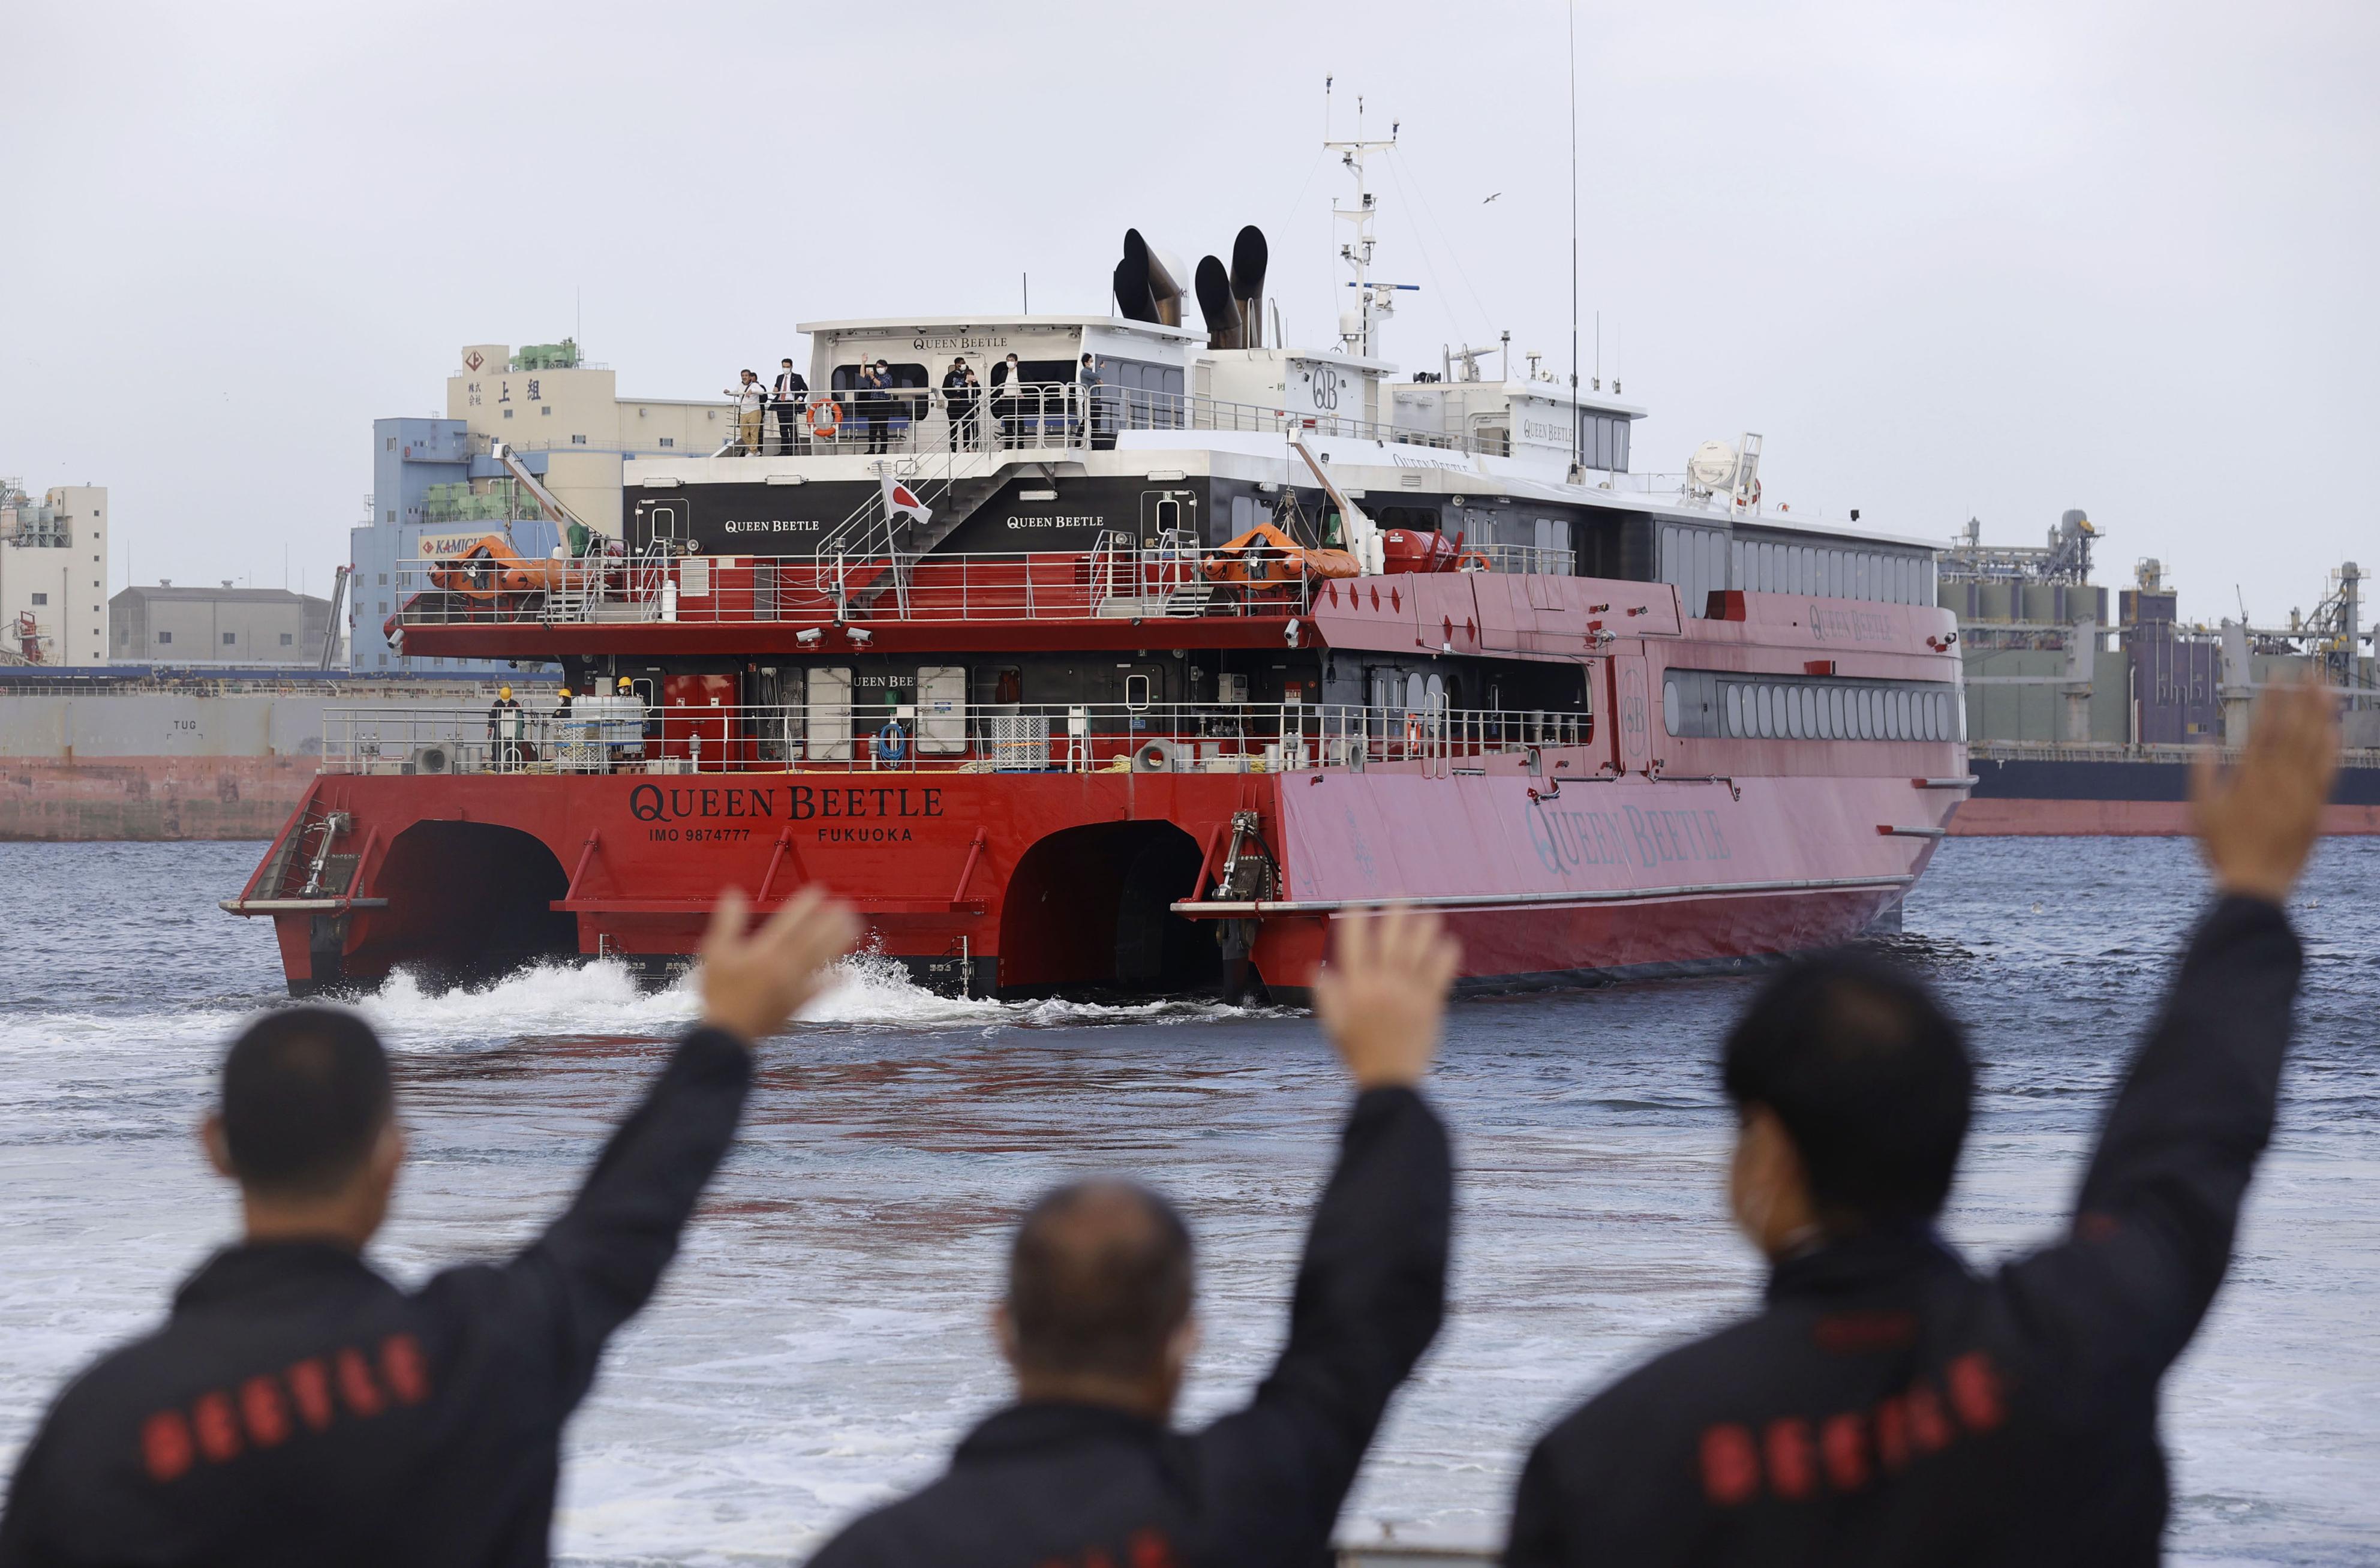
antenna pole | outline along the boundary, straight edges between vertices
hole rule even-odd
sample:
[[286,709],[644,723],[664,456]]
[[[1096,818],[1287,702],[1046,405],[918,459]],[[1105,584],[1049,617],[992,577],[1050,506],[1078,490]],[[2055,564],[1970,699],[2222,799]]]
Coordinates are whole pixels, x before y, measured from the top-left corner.
[[1579,389],[1580,292],[1579,267],[1577,96],[1575,46],[1575,0],[1568,6],[1571,161],[1572,335],[1572,363],[1570,382],[1573,406],[1571,420],[1573,438],[1572,474],[1583,471],[1583,417],[1577,395]]
[[1355,140],[1324,142],[1325,150],[1339,153],[1342,165],[1354,176],[1357,202],[1351,208],[1332,203],[1332,218],[1352,226],[1352,239],[1339,246],[1337,259],[1348,264],[1354,274],[1349,285],[1356,289],[1356,328],[1352,334],[1342,330],[1340,334],[1342,350],[1366,359],[1374,353],[1375,318],[1390,316],[1393,312],[1392,285],[1375,286],[1368,275],[1376,241],[1372,229],[1378,205],[1367,187],[1365,164],[1368,154],[1394,148],[1397,127],[1393,124],[1390,139],[1366,140],[1362,136],[1362,100],[1359,94],[1358,129]]

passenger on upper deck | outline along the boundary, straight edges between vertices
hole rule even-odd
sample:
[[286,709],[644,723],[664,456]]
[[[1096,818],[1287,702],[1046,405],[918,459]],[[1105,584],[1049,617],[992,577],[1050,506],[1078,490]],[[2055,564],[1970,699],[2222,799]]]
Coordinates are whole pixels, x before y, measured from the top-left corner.
[[1031,1563],[1110,1563],[1124,1568],[1253,1568],[1326,1562],[1331,1528],[1390,1399],[1431,1342],[1442,1318],[1453,1182],[1446,1131],[1418,1089],[1435,1051],[1458,953],[1433,916],[1394,911],[1342,918],[1333,961],[1314,984],[1318,1016],[1356,1088],[1331,1175],[1313,1217],[1292,1298],[1287,1343],[1246,1405],[1188,1435],[1170,1423],[1196,1334],[1192,1239],[1180,1215],[1160,1195],[1122,1178],[1075,1181],[1046,1195],[1024,1216],[1012,1243],[1005,1295],[992,1315],[1002,1354],[1014,1372],[1018,1398],[963,1438],[943,1477],[848,1526],[812,1560],[812,1568],[1008,1568]]
[[1961,1031],[1916,980],[1863,957],[1825,958],[1795,966],[1766,988],[1726,1042],[1722,1077],[1740,1121],[1729,1192],[1737,1223],[1772,1265],[1762,1311],[1651,1362],[1594,1398],[1537,1443],[1521,1478],[1505,1560],[1512,1568],[1610,1563],[2155,1563],[2170,1500],[2157,1424],[2160,1381],[2204,1319],[2226,1272],[2245,1188],[2270,1135],[2302,957],[2283,906],[2311,850],[2338,760],[2338,726],[2327,695],[2311,685],[2266,694],[2235,776],[2219,784],[2204,763],[2194,791],[2198,831],[2218,897],[2203,919],[2104,1124],[2065,1239],[1987,1273],[1974,1273],[1935,1233],[1968,1122],[1973,1074]]
[[746,369],[740,372],[739,385],[725,390],[725,395],[735,401],[737,407],[738,434],[735,454],[740,456],[759,455],[762,450],[764,412],[767,400],[767,391],[753,370]]
[[777,431],[775,452],[783,455],[792,455],[801,450],[802,424],[808,391],[806,380],[796,370],[791,358],[784,358],[772,387],[771,408]]
[[868,435],[867,453],[880,456],[887,450],[894,405],[888,365],[880,359],[874,364],[862,366],[856,402],[859,419]]
[[1108,432],[1108,439],[1103,442],[1095,422],[1098,417],[1098,389],[1100,383],[1100,373],[1095,356],[1086,352],[1081,358],[1075,373],[1073,415],[1082,439],[1092,446],[1112,445],[1112,432]]
[[1022,415],[1024,381],[1018,356],[1012,351],[1003,361],[993,368],[990,383],[994,416],[999,423],[1002,449],[1012,449],[1018,444],[1017,422]]
[[954,358],[941,383],[950,424],[951,444],[955,450],[972,449],[979,437],[979,410],[982,390],[974,371],[964,356]]

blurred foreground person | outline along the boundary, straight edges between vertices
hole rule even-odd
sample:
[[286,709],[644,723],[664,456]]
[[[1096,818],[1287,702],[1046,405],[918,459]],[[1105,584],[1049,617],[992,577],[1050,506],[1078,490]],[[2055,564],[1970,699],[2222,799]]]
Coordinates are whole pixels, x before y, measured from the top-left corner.
[[409,1295],[380,1276],[358,1255],[382,1223],[405,1154],[384,1051],[367,1024],[346,1012],[309,1006],[267,1014],[238,1037],[223,1064],[220,1106],[202,1129],[209,1158],[240,1186],[246,1234],[181,1286],[164,1327],[102,1359],[62,1393],[18,1469],[0,1531],[0,1564],[540,1564],[546,1562],[562,1425],[591,1385],[606,1339],[650,1296],[701,1191],[732,1142],[752,1071],[751,1050],[822,987],[822,970],[856,939],[855,917],[808,892],[747,939],[742,897],[723,895],[701,953],[702,1013],[639,1106],[616,1131],[569,1210],[510,1262],[455,1267]]
[[1556,1427],[1532,1453],[1517,1491],[1508,1564],[2124,1564],[2155,1562],[2169,1501],[2157,1421],[2160,1380],[2197,1330],[2223,1279],[2247,1182],[2271,1131],[2301,954],[2281,907],[2308,856],[2338,761],[2338,735],[2328,697],[2301,686],[2272,691],[2259,706],[2244,759],[2226,780],[2203,764],[2194,786],[2197,829],[2219,898],[2192,938],[2164,1006],[2109,1112],[2065,1240],[1985,1275],[1974,1274],[1934,1233],[1968,1123],[1973,1074],[1958,1027],[1913,979],[1858,956],[1827,957],[1789,969],[1762,993],[1726,1043],[1724,1084],[1742,1118],[1729,1194],[1738,1224],[1773,1265],[1763,1312],[1633,1372]]
[[1249,1404],[1192,1435],[1174,1432],[1169,1421],[1197,1337],[1191,1238],[1178,1212],[1158,1193],[1117,1178],[1073,1183],[1047,1194],[1026,1214],[1013,1240],[1005,1297],[992,1317],[1001,1350],[1015,1374],[1016,1401],[963,1438],[943,1477],[852,1525],[812,1559],[812,1568],[1173,1568],[1327,1562],[1333,1524],[1390,1398],[1432,1340],[1442,1318],[1452,1178],[1445,1129],[1417,1090],[1437,1046],[1457,951],[1433,917],[1392,911],[1340,919],[1332,961],[1315,984],[1316,1009],[1357,1088],[1335,1166],[1316,1212],[1293,1291],[1287,1346]]

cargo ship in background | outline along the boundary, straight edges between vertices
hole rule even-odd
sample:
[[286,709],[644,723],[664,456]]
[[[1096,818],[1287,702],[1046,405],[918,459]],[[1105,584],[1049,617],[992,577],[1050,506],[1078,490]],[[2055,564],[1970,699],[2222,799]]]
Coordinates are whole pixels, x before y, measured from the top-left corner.
[[2182,623],[2162,562],[2143,558],[2109,614],[2108,590],[2090,583],[2098,529],[2081,509],[2067,511],[2041,546],[1985,546],[1972,518],[1940,563],[1940,602],[1960,616],[1973,794],[1949,825],[1953,836],[2144,836],[2186,834],[2191,762],[2204,748],[2242,745],[2256,687],[2313,674],[2341,697],[2347,754],[2324,825],[2331,834],[2380,833],[2380,694],[2362,614],[2361,567],[2350,561],[2333,571],[2313,612],[2291,611],[2284,626],[2258,627],[2226,618],[2214,627]]
[[[1935,548],[1763,503],[1758,436],[1704,444],[1684,473],[1644,474],[1630,460],[1636,406],[1540,373],[1482,379],[1477,350],[1400,377],[1377,341],[1396,293],[1371,278],[1370,142],[1346,142],[1351,308],[1332,346],[1292,349],[1266,332],[1265,240],[1254,228],[1191,272],[1128,232],[1109,313],[929,315],[808,323],[810,395],[785,425],[756,419],[711,452],[627,460],[617,518],[584,518],[540,487],[540,508],[573,545],[531,553],[501,533],[405,570],[386,632],[407,655],[550,662],[577,697],[565,714],[473,706],[326,715],[321,774],[227,911],[273,920],[293,992],[372,984],[401,966],[467,978],[540,960],[613,954],[657,977],[683,967],[722,889],[741,886],[765,909],[815,882],[856,902],[878,948],[927,983],[981,996],[1128,990],[1303,997],[1334,918],[1389,898],[1441,910],[1463,940],[1468,984],[1518,986],[1734,967],[1891,924],[1968,789],[1956,620],[1936,604]],[[944,393],[962,356],[979,380]]]
[[[428,704],[483,704],[494,698],[499,680],[413,679],[283,668],[103,665],[70,667],[28,662],[0,665],[0,842],[265,840],[273,836],[310,789],[322,762],[325,711],[408,711]],[[526,672],[509,676],[522,698],[543,708],[552,703],[554,676]]]

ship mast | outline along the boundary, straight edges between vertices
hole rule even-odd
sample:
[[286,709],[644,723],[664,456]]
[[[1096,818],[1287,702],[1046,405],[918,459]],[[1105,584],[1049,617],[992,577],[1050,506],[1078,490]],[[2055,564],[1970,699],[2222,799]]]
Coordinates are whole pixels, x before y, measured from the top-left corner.
[[1354,273],[1349,285],[1356,291],[1355,309],[1341,313],[1339,335],[1344,351],[1360,358],[1373,358],[1375,319],[1393,315],[1393,291],[1418,286],[1373,283],[1369,274],[1376,238],[1372,228],[1377,211],[1375,196],[1367,189],[1365,163],[1370,153],[1394,148],[1398,125],[1393,121],[1390,139],[1366,140],[1361,137],[1363,101],[1359,95],[1357,139],[1344,141],[1325,140],[1325,151],[1337,152],[1355,181],[1355,204],[1349,208],[1333,200],[1333,220],[1351,225],[1352,237],[1340,245],[1338,255]]

